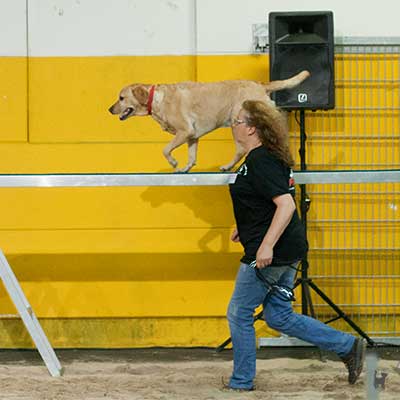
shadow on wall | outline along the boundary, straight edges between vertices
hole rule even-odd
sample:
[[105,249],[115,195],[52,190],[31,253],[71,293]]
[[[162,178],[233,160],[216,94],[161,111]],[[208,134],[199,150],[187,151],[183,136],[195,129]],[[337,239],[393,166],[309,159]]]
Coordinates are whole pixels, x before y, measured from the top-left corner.
[[19,281],[24,282],[37,282],[44,281],[55,282],[124,281],[173,281],[234,280],[241,253],[216,253],[212,255],[200,253],[180,253],[170,254],[166,253],[142,254],[133,253],[117,254],[103,254],[99,253],[87,254],[39,254],[11,255],[7,257],[12,268]]
[[[194,216],[193,225],[193,229],[196,229],[196,219],[201,220],[200,225],[204,222],[210,226],[207,232],[198,242],[199,249],[203,252],[208,253],[225,253],[229,251],[230,237],[234,224],[233,212],[228,187],[202,186],[191,186],[189,191],[187,187],[165,187],[162,192],[162,197],[160,197],[160,190],[156,187],[150,187],[143,192],[142,196],[143,200],[150,203],[153,208],[163,207],[168,204],[179,205],[183,205],[192,211]],[[215,250],[215,243],[218,242],[218,251]],[[179,221],[179,215],[177,215],[177,221]],[[178,213],[180,208],[176,207]],[[238,247],[238,252],[242,249]],[[213,247],[210,243],[214,243]]]

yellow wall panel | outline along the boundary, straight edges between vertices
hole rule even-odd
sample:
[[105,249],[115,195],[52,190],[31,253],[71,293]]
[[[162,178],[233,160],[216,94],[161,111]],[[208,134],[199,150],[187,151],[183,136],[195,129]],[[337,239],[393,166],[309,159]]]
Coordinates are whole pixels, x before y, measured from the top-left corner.
[[204,82],[237,79],[242,80],[254,80],[264,82],[269,82],[269,58],[268,54],[259,54],[257,55],[227,55],[199,56],[197,59],[197,80]]
[[347,223],[344,221],[340,223],[335,223],[329,222],[325,223],[317,222],[308,222],[309,238],[309,242],[312,247],[317,249],[326,248],[332,248],[347,249],[358,248],[363,249],[380,248],[385,249],[388,243],[395,244],[399,243],[400,237],[400,227],[394,223],[377,223],[372,222],[368,223]]
[[198,187],[179,187],[89,188],[19,189],[15,190],[0,189],[2,195],[0,199],[0,216],[2,229],[85,229],[123,229],[178,228],[191,227],[196,228],[230,226],[233,214],[230,204],[228,189],[224,187]]
[[[398,271],[398,261],[400,250],[395,248],[379,250],[375,248],[373,250],[365,249],[360,247],[351,250],[334,248],[315,249],[309,255],[309,274],[322,282],[331,280],[340,282],[339,285],[342,285],[342,281],[354,281],[354,279],[359,278],[359,284],[364,285],[364,280],[372,277],[387,276],[395,276]],[[395,280],[391,278],[387,286],[393,285]]]
[[[165,281],[112,281],[86,281],[64,282],[51,281],[41,282],[22,282],[22,287],[37,316],[45,318],[72,318],[79,317],[84,318],[95,317],[145,317],[224,316],[233,287],[233,281],[211,280],[203,280],[191,281],[183,280],[173,281],[165,275]],[[1,290],[0,299],[4,299],[0,304],[2,311],[8,314],[13,312],[13,307],[9,303],[8,296]],[[168,258],[165,267],[168,271]]]
[[[40,266],[41,270],[46,269],[46,255],[53,254],[59,254],[65,257],[71,254],[77,254],[78,258],[85,254],[89,257],[99,254],[103,256],[107,254],[113,255],[118,254],[123,255],[127,253],[141,254],[148,258],[150,254],[171,254],[180,253],[184,254],[205,253],[212,258],[221,253],[242,252],[241,244],[230,242],[231,228],[210,227],[206,228],[188,228],[170,229],[166,228],[138,229],[102,229],[96,230],[86,229],[76,230],[70,229],[48,230],[0,230],[1,249],[8,255],[17,255],[28,256],[40,254],[44,256],[44,262]],[[62,264],[62,268],[67,266],[58,258],[56,265]],[[32,260],[26,258],[27,268]],[[226,222],[233,222],[233,218]],[[96,264],[100,261],[96,259]]]
[[[54,319],[41,319],[40,322],[52,345],[57,348],[113,348],[175,346],[217,346],[229,337],[228,325],[225,317],[190,318],[186,317],[166,317],[164,318],[104,318],[64,319],[60,318]],[[35,348],[25,328],[20,320],[0,320],[0,335],[2,339],[2,348]],[[258,323],[257,330],[263,325]]]
[[[150,143],[68,144],[1,144],[2,156],[0,160],[0,168],[2,172],[10,174],[17,173],[39,173],[43,174],[50,173],[149,173],[157,172],[173,173],[174,169],[169,164],[162,153],[163,147],[167,144],[167,140],[163,143]],[[190,171],[195,172],[220,172],[219,167],[232,159],[235,151],[234,143],[232,139],[212,141],[202,138],[199,143],[197,165]],[[186,163],[188,158],[187,146],[182,146],[173,153],[180,164]]]
[[[322,166],[318,169],[334,170],[333,169],[339,170],[348,169],[352,164],[356,164],[354,169],[372,169],[377,160],[384,160],[391,165],[395,166],[400,160],[400,141],[390,141],[390,139],[383,140],[378,138],[374,140],[370,138],[364,138],[360,137],[359,142],[364,151],[356,152],[353,144],[348,141],[342,140],[332,140],[329,147],[327,143],[319,139],[315,140],[308,146],[307,153],[307,159],[314,166]],[[365,164],[368,168],[362,168]]]
[[0,57],[0,142],[25,142],[28,140],[27,125],[27,57]]
[[149,117],[135,117],[123,122],[108,112],[108,108],[118,99],[119,91],[123,86],[133,83],[144,83],[148,84],[169,83],[194,79],[195,65],[193,56],[143,56],[141,57],[76,57],[30,58],[30,140],[34,143],[71,143],[94,142],[152,142],[162,140],[169,134],[162,132],[158,125]]

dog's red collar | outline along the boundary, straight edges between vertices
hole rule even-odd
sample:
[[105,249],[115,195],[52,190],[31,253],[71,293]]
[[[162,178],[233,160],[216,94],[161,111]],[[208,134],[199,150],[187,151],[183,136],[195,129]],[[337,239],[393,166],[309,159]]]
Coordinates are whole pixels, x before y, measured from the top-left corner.
[[149,116],[152,112],[152,104],[154,96],[155,86],[156,85],[152,85],[150,89],[147,104],[147,109]]

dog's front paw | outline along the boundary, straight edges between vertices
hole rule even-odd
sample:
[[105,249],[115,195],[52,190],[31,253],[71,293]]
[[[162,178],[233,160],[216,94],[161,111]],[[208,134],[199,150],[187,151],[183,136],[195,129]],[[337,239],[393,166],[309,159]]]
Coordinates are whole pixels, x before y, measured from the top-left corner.
[[186,173],[188,172],[190,168],[184,167],[186,168],[175,168],[175,171],[173,172],[178,173]]

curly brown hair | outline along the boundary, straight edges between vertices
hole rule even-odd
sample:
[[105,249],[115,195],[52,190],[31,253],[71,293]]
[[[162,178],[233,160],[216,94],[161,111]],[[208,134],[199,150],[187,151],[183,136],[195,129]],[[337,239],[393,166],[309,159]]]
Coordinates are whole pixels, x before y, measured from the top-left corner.
[[285,115],[278,109],[267,106],[264,102],[260,101],[247,100],[242,104],[242,108],[246,111],[246,125],[255,127],[258,135],[262,143],[271,153],[285,164],[290,167],[294,166],[294,161],[289,149],[288,142],[288,129]]

